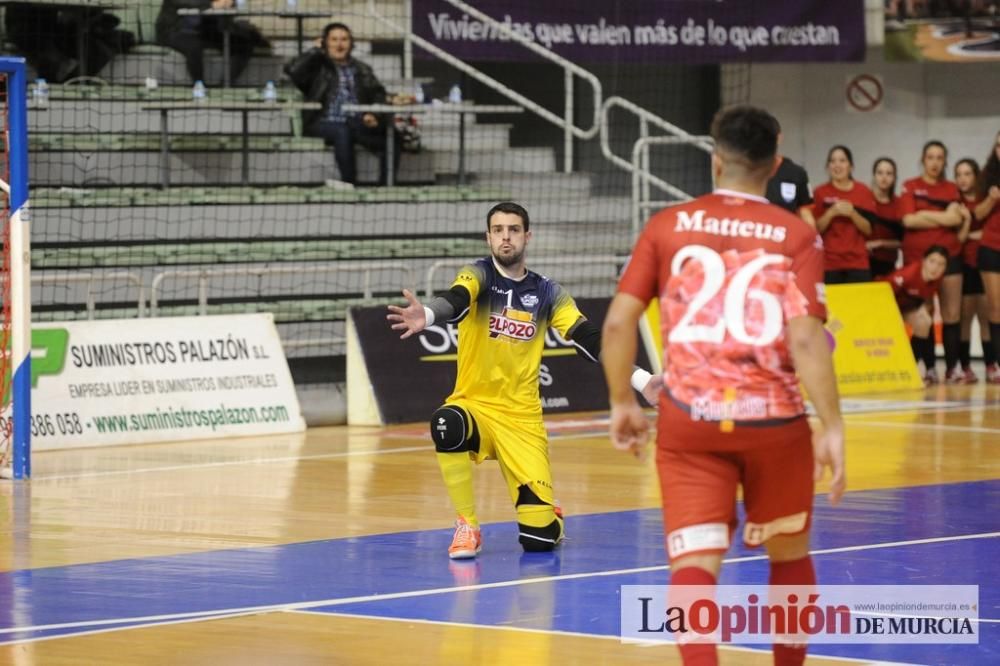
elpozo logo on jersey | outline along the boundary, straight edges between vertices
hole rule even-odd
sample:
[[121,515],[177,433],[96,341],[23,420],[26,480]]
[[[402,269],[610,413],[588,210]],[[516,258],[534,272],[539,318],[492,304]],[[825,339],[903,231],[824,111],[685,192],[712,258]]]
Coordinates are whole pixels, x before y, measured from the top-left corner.
[[535,335],[537,328],[530,313],[506,307],[500,314],[491,313],[489,321],[489,334],[491,338],[502,336],[517,340],[526,341],[531,340]]

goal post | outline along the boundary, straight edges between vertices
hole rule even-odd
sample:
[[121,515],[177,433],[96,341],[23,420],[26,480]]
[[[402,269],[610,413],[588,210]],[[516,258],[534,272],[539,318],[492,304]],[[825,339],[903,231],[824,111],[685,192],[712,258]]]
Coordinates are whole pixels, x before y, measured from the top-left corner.
[[4,196],[2,273],[0,281],[3,316],[3,409],[2,433],[7,460],[0,472],[15,479],[30,478],[30,450],[31,332],[30,237],[28,203],[27,87],[25,59],[18,57],[0,57],[0,94],[2,98],[4,146],[0,176]]

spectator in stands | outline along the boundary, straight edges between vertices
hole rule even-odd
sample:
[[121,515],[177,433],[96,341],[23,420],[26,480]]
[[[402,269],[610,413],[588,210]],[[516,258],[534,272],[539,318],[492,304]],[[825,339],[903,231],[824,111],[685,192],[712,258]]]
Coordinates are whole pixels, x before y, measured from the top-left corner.
[[868,218],[874,215],[875,201],[871,190],[865,185],[852,179],[853,157],[851,152],[846,146],[836,145],[828,151],[827,165],[830,181],[817,188],[814,194],[815,199],[812,212],[816,222],[816,230],[823,236],[825,279],[826,284],[865,282],[871,279],[866,241],[872,232],[872,224]]
[[933,299],[938,289],[948,261],[948,250],[942,246],[932,245],[925,252],[924,256],[917,261],[908,264],[881,279],[890,284],[904,321],[912,328],[911,346],[916,360],[921,367],[921,373],[925,386],[937,383],[935,367],[935,344],[931,333],[933,325]]
[[193,81],[204,81],[204,49],[208,47],[223,50],[224,31],[228,30],[230,37],[230,80],[234,82],[246,68],[256,46],[269,47],[268,43],[256,28],[247,22],[235,21],[230,17],[177,15],[180,9],[230,9],[235,7],[235,0],[164,0],[156,22],[156,38],[158,43],[181,52],[185,57],[188,73]]
[[[949,260],[939,293],[946,364],[946,381],[957,383],[964,381],[958,369],[961,340],[960,326],[962,295],[962,271],[960,231],[970,223],[969,211],[961,202],[961,196],[955,183],[946,179],[947,150],[941,141],[931,140],[924,145],[921,159],[922,175],[905,181],[900,199],[900,213],[904,228],[902,247],[905,265],[921,260],[928,247],[935,245],[945,247],[949,254]],[[930,374],[929,378],[936,382],[936,375]]]
[[58,7],[41,7],[26,5],[12,5],[5,8],[4,23],[5,31],[17,49],[18,53],[23,54],[30,65],[34,67],[38,76],[52,82],[62,82],[69,78],[78,66],[77,60],[63,51],[60,45],[63,37],[71,36],[60,29],[59,11]]
[[[1000,132],[995,137],[991,151],[984,164],[977,183],[977,193],[981,201],[975,208],[975,216],[984,224],[977,257],[977,265],[983,280],[987,300],[989,325],[995,350],[1000,350]],[[1000,383],[1000,373],[992,376],[988,373],[988,382],[993,383]]]
[[[778,165],[775,172],[768,181],[765,195],[768,201],[798,215],[811,226],[816,227],[811,208],[813,201],[808,176],[805,169],[783,155],[777,155]],[[778,141],[780,146],[783,137],[779,132]]]
[[872,220],[872,234],[866,244],[870,257],[869,263],[872,277],[877,279],[894,271],[897,264],[903,229],[898,211],[898,199],[895,192],[897,173],[896,163],[890,157],[879,157],[873,164],[872,192],[875,200],[875,216]]
[[[321,102],[323,108],[317,112],[303,112],[304,134],[323,138],[332,147],[342,182],[355,184],[357,180],[355,145],[359,144],[378,155],[380,162],[380,184],[385,184],[387,175],[386,142],[386,123],[392,123],[392,114],[352,113],[342,111],[342,105],[349,103],[369,104],[390,102],[389,97],[370,66],[352,56],[354,41],[349,27],[342,23],[331,23],[326,26],[316,48],[310,49],[286,65],[285,71],[296,87],[300,89],[308,101]],[[397,136],[393,144],[394,171],[398,167],[401,143]]]
[[[96,74],[117,54],[127,52],[136,43],[133,33],[118,29],[121,19],[105,11],[81,11],[79,7],[67,6],[46,7],[25,3],[6,5],[4,15],[5,32],[19,53],[23,54],[38,76],[50,82],[63,82],[82,73]],[[82,53],[85,63],[77,61],[81,55],[77,45],[77,34],[82,30],[86,36]]]
[[[959,355],[963,380],[968,384],[978,383],[978,378],[971,368],[971,333],[973,320],[978,318],[984,361],[988,379],[992,374],[1000,381],[1000,369],[996,369],[996,357],[993,350],[988,322],[988,315],[983,282],[977,266],[977,257],[983,224],[973,216],[962,249],[963,269],[961,323],[961,345]],[[965,158],[956,163],[954,169],[955,181],[962,195],[962,202],[972,213],[980,202],[977,190],[977,181],[980,175],[980,169],[975,159]]]

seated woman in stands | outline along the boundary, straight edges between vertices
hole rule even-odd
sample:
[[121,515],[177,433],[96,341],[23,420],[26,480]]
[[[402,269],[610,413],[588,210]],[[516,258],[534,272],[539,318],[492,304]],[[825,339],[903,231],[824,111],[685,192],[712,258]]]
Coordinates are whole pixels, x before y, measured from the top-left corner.
[[[389,101],[386,91],[369,65],[352,57],[353,37],[349,27],[342,23],[331,23],[325,27],[318,46],[305,52],[286,65],[285,72],[307,100],[322,103],[321,111],[303,111],[304,134],[323,138],[332,146],[341,181],[353,184],[357,183],[357,172],[355,146],[359,144],[378,155],[380,163],[380,184],[385,184],[387,173],[386,146],[386,123],[392,123],[392,114],[353,113],[342,110],[343,104],[381,104]],[[398,138],[393,143],[394,173],[398,167],[401,144]]]

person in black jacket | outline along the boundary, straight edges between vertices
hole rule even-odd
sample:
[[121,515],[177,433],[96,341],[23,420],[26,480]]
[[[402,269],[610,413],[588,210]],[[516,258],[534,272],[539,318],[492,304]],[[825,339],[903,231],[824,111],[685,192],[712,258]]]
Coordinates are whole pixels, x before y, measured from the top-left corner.
[[[380,184],[385,184],[387,172],[386,147],[386,123],[392,122],[391,114],[379,115],[368,113],[360,114],[343,112],[341,106],[348,103],[369,104],[389,103],[387,93],[369,65],[352,57],[353,37],[349,27],[342,23],[331,23],[324,28],[319,46],[305,52],[286,65],[285,71],[295,86],[301,90],[307,100],[322,103],[321,111],[303,111],[303,126],[305,135],[321,137],[333,146],[334,155],[342,181],[355,185],[357,176],[355,145],[360,144],[380,157]],[[397,136],[394,145],[394,165],[398,166],[401,142]]]
[[[97,74],[116,54],[125,53],[134,45],[135,38],[132,33],[118,29],[121,19],[105,11],[84,6],[48,6],[26,3],[6,5],[4,16],[4,31],[18,53],[24,55],[39,77],[51,82],[62,82],[83,74]],[[82,31],[85,37],[82,52],[78,51],[77,40],[78,31]],[[77,62],[81,55],[85,62]]]
[[178,50],[184,55],[188,71],[192,81],[204,81],[204,50],[206,46],[222,50],[224,38],[223,22],[227,20],[230,37],[230,80],[235,81],[248,65],[254,50],[255,46],[269,46],[267,41],[250,23],[234,21],[228,17],[180,16],[176,13],[180,9],[231,9],[235,7],[235,0],[164,0],[156,21],[156,43]]

